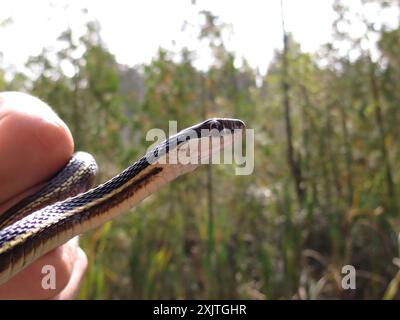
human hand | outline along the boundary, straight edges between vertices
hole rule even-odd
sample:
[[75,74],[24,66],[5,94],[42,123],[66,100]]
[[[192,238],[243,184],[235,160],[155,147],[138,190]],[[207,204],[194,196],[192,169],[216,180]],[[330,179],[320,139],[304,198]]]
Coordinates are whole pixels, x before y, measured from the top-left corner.
[[[40,188],[41,184],[50,178],[66,164],[71,157],[74,148],[72,135],[66,125],[52,110],[48,105],[38,99],[23,93],[11,92],[0,92],[0,214],[20,200]],[[73,299],[77,293],[87,265],[87,257],[78,244],[78,237],[74,239],[48,253],[37,260],[0,287],[0,299]],[[42,289],[42,280],[44,276],[41,269],[46,265],[52,265],[56,273],[56,289]]]

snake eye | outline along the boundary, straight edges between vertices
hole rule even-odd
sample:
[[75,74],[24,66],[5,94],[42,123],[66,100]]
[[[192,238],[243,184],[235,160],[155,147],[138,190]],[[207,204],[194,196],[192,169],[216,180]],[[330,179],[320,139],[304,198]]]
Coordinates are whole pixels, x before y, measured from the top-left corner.
[[214,130],[221,131],[223,130],[223,126],[221,122],[217,120],[211,120],[209,126],[210,130]]

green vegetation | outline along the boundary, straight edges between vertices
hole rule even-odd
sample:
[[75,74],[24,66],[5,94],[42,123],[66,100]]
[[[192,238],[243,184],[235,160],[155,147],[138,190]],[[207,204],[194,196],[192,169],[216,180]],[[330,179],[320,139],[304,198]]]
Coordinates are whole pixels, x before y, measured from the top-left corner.
[[[234,176],[234,165],[205,166],[171,184],[130,212],[81,238],[82,244],[89,257],[89,268],[79,295],[80,299],[164,299],[201,298],[240,299],[399,298],[400,271],[399,167],[400,145],[396,138],[400,133],[400,28],[373,28],[373,22],[360,18],[366,33],[356,40],[343,32],[348,10],[341,1],[335,1],[337,20],[333,28],[335,39],[315,54],[304,53],[290,34],[285,34],[284,49],[276,52],[266,75],[261,76],[245,62],[238,68],[235,55],[226,49],[221,37],[222,24],[209,12],[201,12],[206,18],[198,38],[208,42],[215,60],[207,72],[194,68],[194,51],[171,52],[161,49],[150,64],[134,68],[119,65],[102,41],[97,23],[88,21],[86,34],[79,38],[69,29],[60,35],[58,50],[44,49],[40,55],[30,58],[26,65],[29,72],[38,75],[15,74],[12,81],[7,81],[0,64],[0,90],[17,90],[29,92],[49,103],[70,126],[78,148],[94,154],[101,168],[99,182],[112,176],[142,155],[151,142],[145,142],[145,132],[156,127],[168,131],[168,120],[177,120],[180,129],[212,116],[239,117],[255,130],[255,173],[249,176]],[[342,265],[353,264],[357,271],[357,291],[341,289]],[[365,49],[364,43],[372,33],[378,40],[377,54]],[[340,43],[349,43],[349,51],[338,53]],[[377,1],[383,6],[397,6],[397,1]],[[67,75],[65,68],[73,70],[73,75]]]

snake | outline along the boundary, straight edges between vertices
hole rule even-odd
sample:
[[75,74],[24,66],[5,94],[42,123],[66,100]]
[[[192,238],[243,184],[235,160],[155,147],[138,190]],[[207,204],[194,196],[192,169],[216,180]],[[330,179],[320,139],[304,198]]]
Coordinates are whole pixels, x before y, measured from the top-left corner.
[[5,283],[40,257],[74,237],[96,228],[134,207],[144,199],[153,194],[162,187],[184,174],[192,171],[202,164],[209,163],[213,155],[223,150],[227,145],[235,143],[245,131],[245,123],[239,119],[219,118],[211,118],[193,126],[182,130],[150,148],[148,152],[121,172],[107,181],[93,188],[98,168],[93,156],[83,151],[76,152],[65,166],[44,184],[39,190],[16,203],[0,215],[0,285]]

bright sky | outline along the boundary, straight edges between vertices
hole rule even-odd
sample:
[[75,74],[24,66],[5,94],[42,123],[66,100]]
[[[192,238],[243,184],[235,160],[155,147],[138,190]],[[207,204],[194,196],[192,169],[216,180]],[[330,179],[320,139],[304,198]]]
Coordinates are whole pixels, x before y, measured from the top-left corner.
[[[233,33],[227,41],[227,47],[235,52],[240,57],[245,57],[252,67],[259,67],[261,72],[265,72],[275,48],[281,48],[282,36],[280,0],[197,0],[197,5],[192,5],[190,0],[171,0],[167,1],[157,0],[115,0],[111,1],[87,0],[75,1],[57,0],[14,0],[0,2],[0,22],[7,17],[12,17],[13,23],[5,28],[0,28],[0,52],[4,52],[3,65],[13,65],[19,69],[26,60],[28,56],[38,54],[44,46],[49,47],[54,46],[57,37],[69,24],[75,31],[81,29],[83,18],[80,8],[87,7],[90,16],[99,20],[102,27],[102,36],[109,49],[116,57],[118,62],[132,66],[141,63],[148,63],[160,47],[178,50],[184,46],[198,51],[196,65],[201,68],[206,67],[210,61],[207,49],[196,38],[200,20],[197,13],[201,10],[209,10],[219,17],[222,22],[231,23]],[[304,51],[315,51],[331,38],[332,22],[335,16],[332,7],[333,0],[285,0],[286,30],[292,32]],[[188,25],[183,32],[185,20]]]

